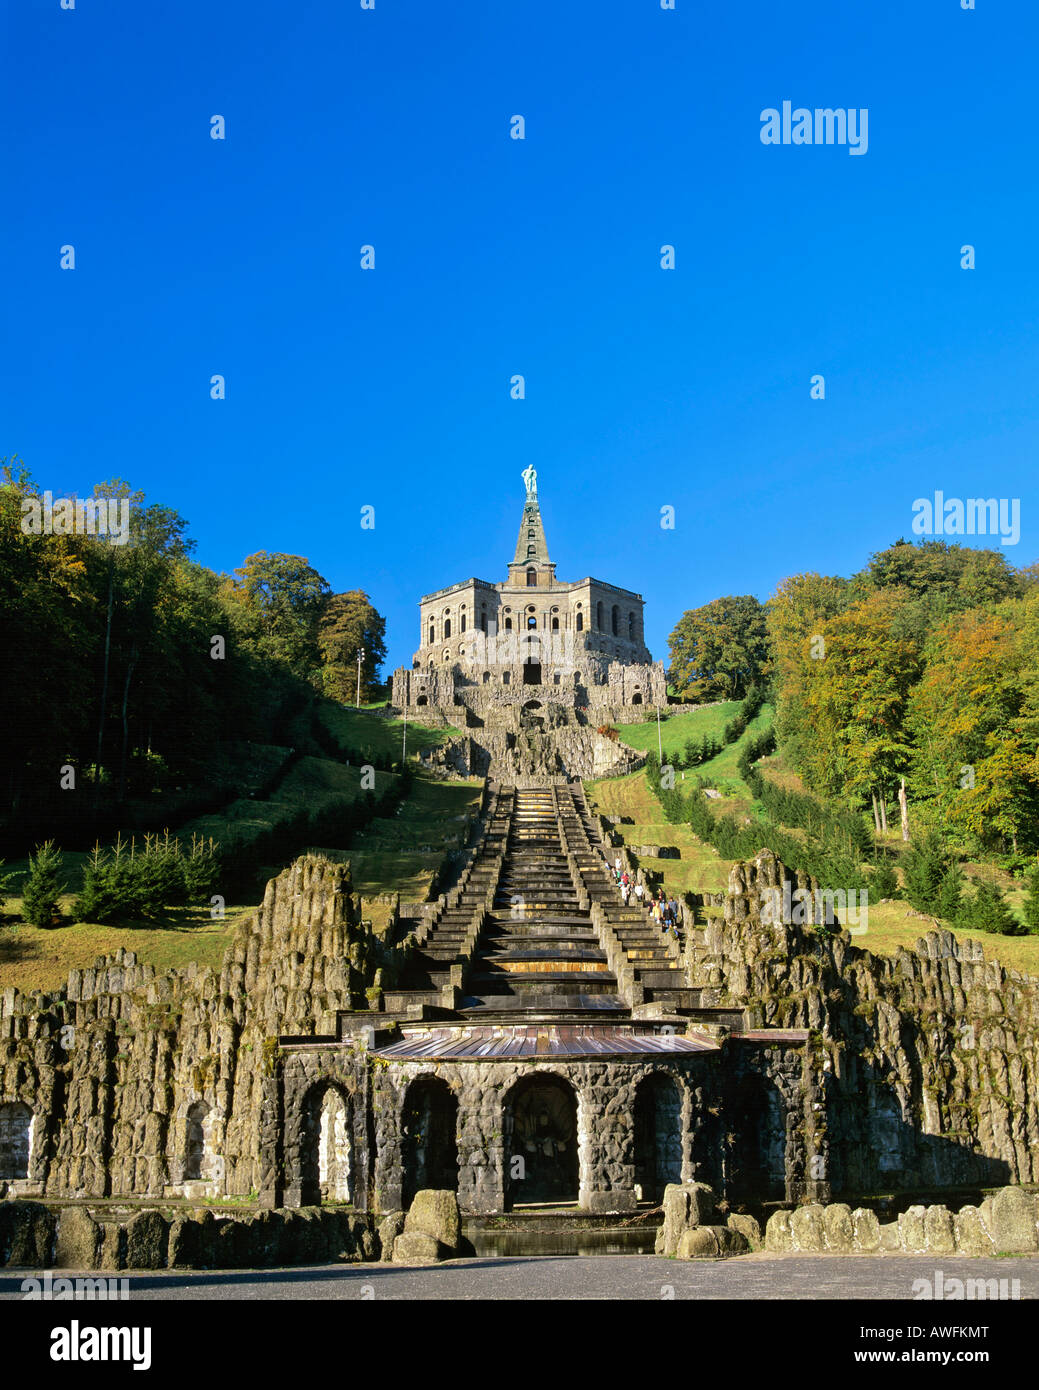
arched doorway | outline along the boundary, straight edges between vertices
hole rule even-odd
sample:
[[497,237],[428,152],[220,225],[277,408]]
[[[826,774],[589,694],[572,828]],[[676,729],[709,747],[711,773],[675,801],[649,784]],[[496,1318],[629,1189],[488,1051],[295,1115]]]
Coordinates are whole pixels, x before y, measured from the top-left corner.
[[32,1113],[28,1105],[20,1102],[11,1102],[0,1105],[0,1179],[19,1180],[27,1178],[29,1169]]
[[663,1198],[664,1188],[670,1183],[682,1183],[681,1096],[674,1078],[658,1073],[645,1078],[637,1085],[634,1108],[634,1158],[635,1184],[642,1189],[642,1199],[658,1204]]
[[337,1084],[329,1082],[311,1089],[304,1103],[302,1145],[302,1196],[304,1205],[315,1205],[325,1202],[352,1202],[353,1160],[349,1101]]
[[642,705],[643,699],[641,692],[636,691],[633,695],[632,700],[632,705]]
[[517,1083],[506,1099],[504,1122],[506,1170],[505,1174],[506,1208],[517,1204],[577,1202],[579,1197],[577,1102],[573,1088],[558,1076],[544,1075],[527,1078]]
[[423,1077],[411,1083],[406,1093],[403,1109],[403,1154],[404,1164],[402,1201],[405,1207],[409,1206],[417,1192],[425,1189],[458,1190],[457,1126],[458,1116],[458,1101],[446,1082],[437,1078]]
[[777,1139],[778,1120],[774,1117],[768,1086],[762,1076],[750,1075],[742,1079],[735,1091],[730,1126],[733,1142],[729,1158],[728,1194],[732,1200],[746,1203],[759,1202],[782,1194],[782,1178],[774,1177],[771,1156],[775,1141],[781,1147],[785,1146],[785,1135]]

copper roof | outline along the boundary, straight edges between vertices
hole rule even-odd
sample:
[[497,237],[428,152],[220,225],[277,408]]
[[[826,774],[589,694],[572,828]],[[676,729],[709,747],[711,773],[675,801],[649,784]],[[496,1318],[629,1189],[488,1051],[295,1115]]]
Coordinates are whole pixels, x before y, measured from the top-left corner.
[[534,1024],[496,1027],[428,1028],[405,1031],[401,1040],[375,1050],[373,1055],[390,1060],[428,1060],[475,1061],[543,1057],[559,1058],[601,1056],[678,1055],[720,1051],[717,1043],[702,1034],[654,1031],[619,1026]]

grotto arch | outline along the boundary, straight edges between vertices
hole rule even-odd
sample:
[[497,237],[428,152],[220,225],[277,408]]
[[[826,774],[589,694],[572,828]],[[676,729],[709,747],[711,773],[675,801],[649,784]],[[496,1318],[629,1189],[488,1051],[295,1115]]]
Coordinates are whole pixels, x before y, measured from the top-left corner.
[[783,1197],[785,1193],[786,1126],[774,1085],[756,1072],[742,1076],[733,1093],[729,1116],[730,1147],[727,1157],[727,1195],[735,1202],[750,1204]]
[[350,1098],[338,1084],[327,1080],[312,1087],[304,1099],[301,1134],[301,1193],[304,1206],[329,1202],[352,1202],[354,1170]]
[[682,1094],[674,1077],[662,1072],[653,1072],[642,1079],[636,1086],[633,1114],[634,1141],[633,1146],[635,1184],[641,1191],[643,1200],[659,1205],[667,1185],[681,1183],[683,1162],[682,1129]]
[[405,1094],[402,1113],[403,1186],[402,1199],[404,1207],[409,1207],[417,1191],[427,1189],[458,1190],[458,1100],[448,1083],[437,1077],[421,1076],[410,1083]]
[[555,1073],[544,1073],[520,1079],[505,1096],[503,1107],[503,1127],[505,1170],[505,1208],[509,1209],[518,1204],[545,1203],[575,1203],[579,1200],[578,1099],[573,1086]]

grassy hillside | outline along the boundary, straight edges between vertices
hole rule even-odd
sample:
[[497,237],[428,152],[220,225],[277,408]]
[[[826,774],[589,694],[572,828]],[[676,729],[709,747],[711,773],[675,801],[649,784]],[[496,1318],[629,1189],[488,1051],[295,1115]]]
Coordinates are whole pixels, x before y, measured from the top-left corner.
[[[725,891],[732,862],[722,860],[715,849],[699,840],[687,826],[667,823],[642,771],[622,777],[585,783],[589,799],[602,813],[630,817],[633,823],[616,826],[627,845],[651,844],[677,846],[682,857],[678,860],[647,860],[645,866],[663,874],[663,883],[668,890],[714,893]],[[992,958],[1011,969],[1039,976],[1039,936],[1005,937],[952,927],[915,914],[909,904],[899,900],[870,904],[866,932],[855,937],[855,943],[880,955],[892,955],[901,947],[913,949],[918,939],[937,926],[953,931],[958,938],[981,940],[987,960]],[[767,776],[792,789],[803,790],[799,778],[776,757],[761,761]],[[758,812],[744,783],[742,796],[713,801],[714,811],[741,811],[749,819]],[[1012,904],[1019,912],[1024,892],[1019,881],[1000,873],[996,875]],[[734,745],[705,767],[709,770],[726,759],[738,757],[738,745]],[[992,876],[992,866],[968,865],[968,874]]]
[[[208,907],[170,908],[160,920],[131,920],[117,925],[77,922],[70,917],[87,855],[79,851],[64,854],[64,873],[70,889],[60,901],[67,920],[59,927],[39,930],[19,920],[21,901],[16,890],[28,866],[26,860],[6,866],[18,875],[0,921],[0,988],[53,989],[63,984],[70,969],[92,966],[96,958],[122,947],[137,952],[138,958],[160,970],[193,962],[218,967],[238,919],[255,908],[256,903],[228,902],[224,921],[211,921]],[[425,901],[446,853],[461,847],[479,802],[482,782],[441,782],[417,776],[410,795],[394,817],[374,820],[349,850],[329,850],[319,845],[308,846],[350,863],[354,891],[362,897],[362,912],[379,929],[389,915],[389,905],[369,901],[378,895],[400,892],[403,901]],[[198,818],[183,828],[224,840],[236,836],[251,837],[305,806],[310,810],[327,798],[354,796],[359,788],[358,770],[323,759],[301,758],[268,801],[239,801],[216,816]],[[376,773],[376,790],[397,779],[391,774]],[[265,866],[265,875],[274,876],[284,865]]]
[[[341,751],[353,761],[369,756],[400,759],[404,742],[404,720],[399,718],[386,718],[372,712],[379,706],[372,706],[359,709],[341,706],[329,701],[321,701],[318,710],[318,719],[340,747]],[[425,748],[443,741],[457,731],[430,728],[410,720],[407,725],[406,752],[410,756]]]

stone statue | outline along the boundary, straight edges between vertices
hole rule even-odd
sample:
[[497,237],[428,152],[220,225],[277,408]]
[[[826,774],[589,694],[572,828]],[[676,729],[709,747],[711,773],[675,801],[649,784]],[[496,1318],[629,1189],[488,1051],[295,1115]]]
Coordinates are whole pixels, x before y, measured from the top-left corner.
[[536,471],[532,465],[528,465],[522,474],[526,487],[527,496],[537,496],[537,475]]

